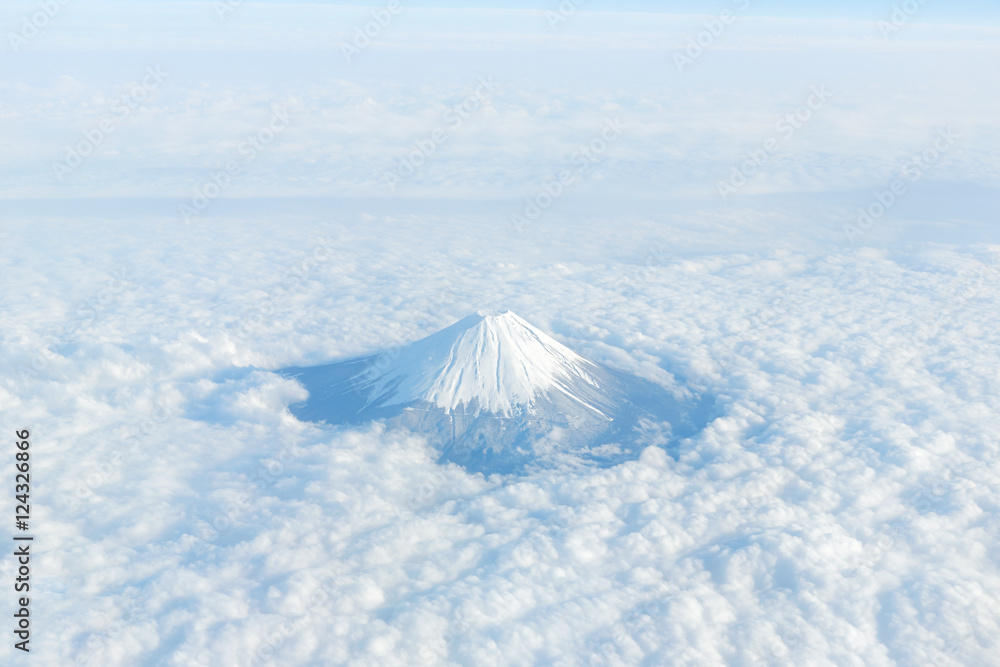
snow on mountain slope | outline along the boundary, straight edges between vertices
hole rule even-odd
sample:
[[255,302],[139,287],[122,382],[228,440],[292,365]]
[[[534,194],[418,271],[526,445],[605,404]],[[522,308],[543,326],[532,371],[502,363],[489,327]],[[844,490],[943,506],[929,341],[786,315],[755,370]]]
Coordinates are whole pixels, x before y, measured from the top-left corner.
[[530,410],[537,395],[551,391],[558,392],[602,416],[601,411],[573,392],[573,387],[582,382],[597,388],[596,366],[573,352],[510,311],[488,312],[482,311],[412,345],[406,354],[400,355],[370,387],[370,402],[385,406],[423,400],[449,411],[459,410],[464,406],[509,417],[522,410]]
[[632,457],[653,441],[663,445],[696,432],[706,422],[711,400],[701,401],[679,389],[676,395],[656,385],[600,365],[583,358],[510,311],[480,312],[397,351],[311,368],[288,368],[281,373],[297,379],[311,394],[307,401],[289,406],[293,414],[303,421],[320,421],[335,424],[358,424],[380,419],[425,435],[441,451],[441,458],[479,471],[514,472],[533,465],[575,461],[611,463]]

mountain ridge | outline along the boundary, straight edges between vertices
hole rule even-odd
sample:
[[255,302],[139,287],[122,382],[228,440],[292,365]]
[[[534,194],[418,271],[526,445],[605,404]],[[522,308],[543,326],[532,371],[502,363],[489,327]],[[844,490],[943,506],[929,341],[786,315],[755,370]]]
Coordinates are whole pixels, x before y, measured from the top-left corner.
[[581,463],[611,464],[637,455],[646,444],[666,444],[691,434],[703,426],[704,401],[682,390],[675,395],[656,384],[587,360],[513,313],[507,310],[477,312],[435,333],[404,346],[394,356],[373,355],[315,367],[282,369],[281,374],[297,379],[309,391],[309,399],[288,408],[300,420],[350,425],[379,420],[425,435],[443,459],[481,472],[514,472],[571,460]]
[[[570,350],[510,311],[481,311],[411,345],[412,353],[396,357],[379,378],[367,388],[372,392],[372,402],[385,405],[424,400],[446,410],[456,410],[462,405],[476,403],[479,409],[510,416],[520,407],[530,407],[532,398],[541,392],[554,388],[572,396],[562,380],[571,377],[593,384],[593,364]],[[402,380],[391,393],[385,389],[396,377]]]

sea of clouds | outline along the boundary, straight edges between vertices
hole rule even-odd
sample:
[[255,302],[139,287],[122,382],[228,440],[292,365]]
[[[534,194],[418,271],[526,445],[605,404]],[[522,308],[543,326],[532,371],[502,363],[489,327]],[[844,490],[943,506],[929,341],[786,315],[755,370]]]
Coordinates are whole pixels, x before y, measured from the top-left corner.
[[[992,665],[1000,651],[1000,361],[1000,240],[997,236],[997,90],[983,84],[983,68],[997,69],[996,28],[909,26],[886,41],[873,23],[736,20],[683,72],[672,57],[704,28],[704,17],[618,16],[605,25],[582,11],[552,29],[543,11],[482,14],[408,9],[354,60],[340,48],[376,9],[286,5],[288,15],[248,2],[220,19],[209,2],[161,5],[162,38],[120,28],[136,10],[69,4],[0,74],[0,114],[5,135],[0,184],[0,408],[4,429],[33,431],[33,663],[41,665]],[[513,477],[475,475],[437,462],[421,436],[382,427],[330,428],[299,422],[287,410],[305,391],[275,369],[345,359],[417,340],[481,308],[509,308],[587,358],[660,382],[671,376],[717,397],[720,416],[671,456],[653,442],[637,460],[607,469],[566,469]],[[115,127],[61,182],[54,167],[104,119]],[[384,180],[437,130],[449,137],[392,191]],[[754,173],[724,200],[717,186],[742,167]],[[16,27],[33,4],[12,2],[3,25]],[[772,140],[781,145],[757,169],[743,164]],[[0,662],[26,665],[11,643],[2,642]],[[950,127],[956,142],[927,153]],[[11,581],[14,563],[0,563],[0,581]],[[617,118],[621,136],[602,133]]]
[[[600,264],[561,243],[531,256],[491,239],[484,226],[463,218],[435,219],[433,230],[387,218],[343,220],[333,211],[317,216],[217,218],[182,243],[168,232],[174,222],[105,220],[99,248],[84,227],[44,221],[8,237],[6,311],[20,315],[5,327],[0,395],[8,423],[34,431],[40,555],[36,577],[38,658],[46,664],[866,664],[988,664],[997,650],[1000,575],[995,558],[998,461],[997,323],[1000,246],[923,246],[909,250],[686,252],[678,229],[672,246],[621,240],[620,230],[593,220],[576,234],[617,260]],[[719,396],[721,417],[681,447],[676,460],[654,445],[637,460],[609,469],[570,470],[517,478],[486,477],[436,463],[424,439],[380,427],[328,429],[298,422],[286,411],[305,391],[272,369],[353,356],[418,338],[481,306],[504,304],[595,360],[655,379],[665,370]],[[43,237],[49,259],[27,259]]]

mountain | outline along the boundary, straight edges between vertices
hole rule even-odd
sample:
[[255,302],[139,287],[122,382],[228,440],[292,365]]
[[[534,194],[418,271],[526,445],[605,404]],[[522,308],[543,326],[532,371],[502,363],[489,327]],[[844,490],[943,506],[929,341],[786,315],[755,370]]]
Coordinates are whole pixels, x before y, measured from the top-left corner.
[[299,420],[352,425],[381,419],[426,435],[445,461],[456,462],[474,471],[515,473],[532,467],[579,463],[610,464],[636,455],[648,444],[665,444],[693,433],[703,426],[710,402],[681,389],[672,391],[585,359],[510,311],[479,312],[417,342],[380,354],[311,368],[287,368],[279,372],[302,383],[310,394],[307,400],[289,407]]

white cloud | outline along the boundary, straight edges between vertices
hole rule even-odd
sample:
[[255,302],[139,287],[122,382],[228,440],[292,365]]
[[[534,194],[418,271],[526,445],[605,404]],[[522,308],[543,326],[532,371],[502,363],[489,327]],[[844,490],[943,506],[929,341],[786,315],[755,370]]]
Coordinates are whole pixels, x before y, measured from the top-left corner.
[[[348,65],[338,43],[368,16],[368,8],[244,3],[221,24],[208,2],[160,4],[154,26],[149,4],[72,3],[0,73],[2,322],[0,406],[10,428],[31,428],[34,438],[34,662],[40,665],[744,664],[989,664],[998,653],[1000,582],[996,561],[998,262],[996,239],[996,90],[983,85],[981,72],[996,70],[996,28],[909,25],[888,43],[867,23],[746,19],[680,76],[669,56],[701,22],[696,17],[576,14],[553,38],[541,12],[408,10],[383,38]],[[675,381],[718,396],[723,414],[671,457],[653,445],[636,460],[608,469],[566,469],[502,479],[439,464],[422,437],[385,428],[325,429],[296,421],[286,410],[304,391],[272,370],[354,357],[420,338],[482,308],[510,308],[581,355],[665,384]],[[962,138],[862,239],[850,243],[842,227],[947,125]],[[509,217],[613,117],[626,129],[577,185],[519,233]],[[395,194],[385,192],[382,175],[473,91],[481,75],[493,75],[501,86]],[[151,67],[161,66],[169,78],[61,185],[50,169]],[[819,83],[832,97],[728,203],[719,199],[714,184],[776,131],[775,120],[800,106]],[[291,104],[291,123],[203,213],[184,225],[177,208],[269,123],[275,104]],[[32,3],[6,3],[3,21],[13,26]],[[16,664],[10,643],[0,646],[0,662]]]
[[[220,26],[205,3],[171,3],[162,7],[153,37],[143,28],[148,6],[69,8],[35,51],[24,53],[0,78],[0,115],[11,138],[0,160],[5,197],[120,196],[190,198],[195,188],[240,155],[240,143],[266,126],[274,105],[292,105],[292,124],[239,178],[223,196],[525,197],[567,162],[607,119],[620,116],[628,128],[601,165],[586,176],[589,190],[633,197],[709,194],[750,151],[775,134],[775,121],[803,104],[811,86],[825,84],[833,98],[741,192],[758,193],[855,190],[883,180],[941,127],[954,126],[964,140],[931,177],[995,188],[996,98],[976,73],[996,62],[994,28],[910,26],[897,42],[885,43],[859,22],[748,18],[735,24],[686,72],[677,72],[670,55],[701,22],[697,17],[617,14],[618,33],[588,14],[556,36],[530,21],[531,11],[406,9],[385,48],[370,47],[354,63],[341,62],[335,36],[366,16],[362,8],[245,4]],[[494,76],[501,87],[461,128],[446,126],[450,139],[394,194],[385,187],[383,176],[441,123],[444,112],[472,92],[482,76]],[[110,114],[111,105],[151,66],[162,68],[168,78],[62,183],[51,167]],[[112,64],[81,42],[62,41],[85,29],[88,41],[121,51]],[[76,55],[55,69],[46,64],[55,45]],[[110,25],[134,26],[133,31],[95,36],[93,27]],[[267,36],[245,52],[249,31],[267,24]],[[218,41],[205,53],[199,35]],[[568,39],[573,50],[549,47]],[[156,39],[178,32],[158,49]],[[490,34],[483,34],[484,16],[489,16]],[[513,49],[520,39],[529,51]],[[609,45],[607,34],[622,36]]]
[[[987,248],[902,254],[877,251],[718,254],[702,258],[675,244],[673,257],[646,266],[645,247],[617,228],[577,226],[577,254],[540,232],[537,259],[495,243],[484,233],[449,240],[449,224],[404,227],[381,219],[324,227],[344,245],[274,302],[274,312],[240,342],[226,328],[311,250],[316,223],[283,224],[285,239],[217,218],[184,258],[171,252],[179,235],[129,232],[86,246],[79,230],[50,235],[51,258],[15,279],[16,290],[32,290],[44,276],[65,286],[78,271],[53,259],[68,253],[141,258],[130,284],[36,380],[16,380],[13,371],[50,324],[42,308],[23,312],[24,337],[3,348],[3,402],[52,449],[38,452],[38,475],[48,480],[37,520],[48,542],[38,570],[39,637],[62,637],[38,649],[39,664],[62,664],[87,654],[103,664],[248,664],[273,641],[275,664],[456,664],[694,662],[907,664],[946,657],[957,664],[980,664],[996,651],[1000,578],[989,556],[996,538],[988,531],[998,406],[993,355],[998,272]],[[654,449],[619,467],[490,480],[436,464],[422,439],[376,427],[334,432],[295,422],[282,407],[302,396],[294,384],[266,372],[234,370],[247,362],[265,368],[347,356],[420,336],[487,299],[506,300],[524,316],[600,362],[643,359],[723,398],[724,415],[684,447],[677,461]],[[581,262],[594,242],[610,257],[631,248],[633,264]],[[95,271],[77,291],[99,291],[107,276]],[[442,304],[417,330],[418,312]],[[369,299],[373,288],[394,298],[382,304]],[[620,297],[623,276],[637,294]]]

